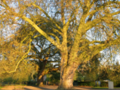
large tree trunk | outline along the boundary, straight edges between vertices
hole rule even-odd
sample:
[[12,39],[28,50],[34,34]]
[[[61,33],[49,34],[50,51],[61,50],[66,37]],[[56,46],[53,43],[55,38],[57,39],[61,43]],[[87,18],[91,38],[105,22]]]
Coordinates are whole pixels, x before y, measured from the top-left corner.
[[[73,80],[74,74],[76,70],[78,65],[76,64],[69,66],[66,68],[66,70],[60,72],[64,72],[62,76],[60,78],[60,83],[58,89],[60,90],[64,90],[69,89],[69,90],[73,88]],[[75,65],[76,65],[76,66],[75,67]]]
[[43,79],[44,75],[40,75],[37,80],[37,86],[43,86]]
[[[78,67],[79,63],[77,63],[72,60],[69,62],[69,65],[68,63],[68,59],[67,61],[65,60],[64,59],[65,54],[63,55],[62,53],[61,65],[60,78],[60,83],[58,89],[59,90],[69,90],[73,88],[73,80],[74,74],[76,70]],[[66,65],[66,63],[67,63],[67,64]]]
[[45,72],[45,66],[47,62],[46,60],[44,61],[39,63],[38,73],[37,80],[37,86],[43,86],[43,78],[46,73]]

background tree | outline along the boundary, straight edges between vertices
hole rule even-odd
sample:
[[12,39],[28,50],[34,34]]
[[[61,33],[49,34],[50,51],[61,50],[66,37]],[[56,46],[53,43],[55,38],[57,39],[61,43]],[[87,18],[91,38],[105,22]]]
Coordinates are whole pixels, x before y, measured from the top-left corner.
[[[27,48],[29,47],[28,43],[28,41],[31,40],[31,42],[29,42],[30,45],[31,43],[30,48],[31,46],[32,44],[32,47],[29,51],[31,52],[27,52],[26,56],[24,57],[23,58],[21,54],[19,53],[15,53],[13,56],[11,55],[14,53],[9,53],[9,56],[12,57],[16,54],[21,58],[21,56],[22,58],[20,61],[18,57],[16,63],[21,63],[23,59],[24,58],[25,58],[29,59],[29,63],[34,63],[36,67],[38,74],[37,78],[37,82],[38,86],[43,85],[43,76],[48,73],[52,71],[56,71],[59,70],[60,55],[59,51],[54,45],[50,44],[50,42],[37,32],[33,30],[35,29],[31,27],[30,27],[28,23],[23,23],[25,24],[21,24],[19,28],[14,34],[15,34],[14,41],[15,39],[16,40],[18,44],[19,43],[17,47],[17,49],[22,47],[26,47],[24,46],[25,44]],[[41,16],[38,16],[38,21],[35,22],[38,24],[40,24],[38,25],[49,33],[53,31],[47,27],[52,27],[49,21],[43,17],[41,20]],[[15,72],[19,67],[17,66],[20,64],[18,64],[15,69],[14,71],[14,68],[8,68],[11,70],[5,70],[9,73]],[[9,50],[13,50],[6,47],[9,47],[4,45],[3,45],[6,50],[5,52],[9,52]],[[11,42],[13,47],[15,43],[14,43],[15,41],[13,43],[13,40]],[[13,64],[15,65],[14,63],[9,62],[12,66]],[[24,48],[22,48],[24,52],[26,52]],[[10,60],[14,61],[13,58]],[[19,50],[16,51],[16,48],[15,50],[16,52],[18,51],[19,52],[19,51]],[[24,53],[22,53],[23,55],[24,56]],[[8,71],[13,70],[10,72]],[[7,42],[6,45],[8,45]],[[20,51],[20,52],[22,51],[20,49]],[[52,65],[53,64],[55,65]],[[34,72],[35,74],[35,71]]]
[[[61,54],[61,60],[60,67],[61,65],[60,79],[60,83],[59,88],[62,89],[69,89],[73,87],[73,78],[74,74],[80,63],[86,62],[88,61],[102,50],[113,45],[117,45],[118,44],[120,40],[119,33],[119,26],[120,28],[119,22],[120,22],[118,18],[120,13],[119,8],[120,10],[119,4],[120,4],[119,0],[68,0],[61,0],[57,1],[55,0],[47,2],[47,0],[43,0],[45,1],[43,3],[42,0],[38,6],[36,2],[22,0],[20,3],[19,0],[12,1],[10,0],[2,0],[1,2],[1,6],[4,7],[2,11],[6,11],[2,13],[1,21],[8,22],[10,19],[5,15],[13,16],[12,20],[14,21],[15,17],[19,17],[19,19],[23,20],[28,23],[35,28],[35,30],[39,32],[42,35],[55,46],[60,50]],[[51,34],[49,34],[37,25],[35,21],[38,17],[35,17],[34,21],[29,17],[34,16],[30,10],[32,8],[38,8],[39,10],[38,12],[45,17],[49,19],[54,27],[51,28],[52,30],[60,35],[62,39],[61,40],[57,37],[55,33]],[[68,46],[68,36],[69,36],[68,32],[70,32],[70,30],[73,35],[74,36],[70,38],[74,41]],[[51,18],[53,17],[62,21],[62,26],[61,28],[61,24],[57,23]],[[16,7],[12,7],[10,5],[13,1],[16,5]],[[85,43],[83,42],[87,39],[88,39],[87,43],[80,45],[80,43]],[[68,55],[68,50],[70,46],[71,48]],[[52,35],[55,39],[51,38]],[[17,8],[18,11],[15,11],[16,9]],[[51,8],[53,9],[48,9]]]
[[44,75],[45,75],[51,72],[52,71],[56,71],[60,69],[59,63],[60,61],[60,57],[58,49],[47,41],[43,36],[42,36],[35,38],[33,41],[33,46],[31,52],[32,54],[27,57],[34,59],[32,61],[36,63],[36,68],[38,76],[37,77],[37,82],[38,86],[44,85],[43,84],[43,79]]
[[[56,71],[59,70],[60,54],[58,49],[46,39],[40,34],[38,32],[34,31],[34,28],[30,27],[28,23],[21,25],[19,30],[15,33],[19,34],[17,35],[17,39],[20,41],[21,40],[23,40],[29,37],[30,34],[30,37],[32,33],[33,37],[32,35],[32,41],[31,43],[32,47],[30,52],[28,56],[26,57],[32,60],[31,61],[31,62],[35,62],[36,64],[37,76],[37,82],[38,86],[44,85],[43,84],[43,79],[44,75],[45,75],[50,72],[52,71]],[[36,22],[38,25],[40,27],[45,31],[48,33],[52,32],[53,31],[49,28],[53,27],[48,19],[45,19],[43,16],[41,20],[41,16],[38,16],[38,20],[37,18]]]
[[[86,63],[81,63],[76,72],[77,74],[76,80],[86,81],[97,81],[95,80],[99,79],[98,73],[99,75],[100,62],[101,54],[100,53],[96,55],[90,60]],[[83,77],[83,80],[82,79]]]
[[[5,44],[1,45],[1,54],[0,67],[1,65],[0,70],[1,70],[0,75],[3,78],[1,78],[5,84],[6,83],[9,82],[9,84],[16,83],[23,83],[23,81],[28,81],[30,76],[32,78],[31,74],[33,73],[35,69],[34,64],[35,63],[31,63],[30,64],[29,59],[26,58],[26,54],[27,55],[29,51],[28,47],[29,49],[28,45],[24,44],[23,43],[21,48],[20,45],[20,43],[14,38],[11,39],[7,41],[4,41],[4,43]],[[5,81],[8,79],[9,79],[9,81]],[[25,52],[28,51],[27,53]],[[13,70],[15,71],[10,71]]]
[[51,75],[50,80],[51,84],[56,85],[58,85],[60,81],[60,72],[58,71],[51,71],[50,74]]

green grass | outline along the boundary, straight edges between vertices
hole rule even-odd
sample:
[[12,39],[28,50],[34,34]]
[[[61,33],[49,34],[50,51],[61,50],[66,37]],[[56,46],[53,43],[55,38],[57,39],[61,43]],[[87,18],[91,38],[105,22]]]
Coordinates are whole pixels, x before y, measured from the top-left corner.
[[[108,87],[91,87],[94,89],[108,89]],[[120,89],[120,87],[115,87],[113,87],[117,89],[118,88]]]
[[0,85],[0,90],[2,88]]
[[113,87],[117,89],[118,88],[120,89],[120,87],[115,87]]
[[108,89],[108,87],[93,87],[93,89]]

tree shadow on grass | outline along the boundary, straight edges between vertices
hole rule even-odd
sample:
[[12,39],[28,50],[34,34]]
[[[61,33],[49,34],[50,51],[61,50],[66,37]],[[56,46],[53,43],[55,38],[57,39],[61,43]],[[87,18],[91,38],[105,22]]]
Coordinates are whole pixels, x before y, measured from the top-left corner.
[[[44,86],[42,87],[31,87],[33,88],[28,87],[24,87],[24,90],[56,90],[57,88],[57,86]],[[72,90],[101,90],[99,89],[86,88],[75,87],[74,89],[69,89]],[[108,90],[106,89],[101,89],[104,90]]]
[[[24,86],[24,88],[18,89],[13,89],[16,90],[56,90],[57,88],[57,86],[45,86],[41,87],[31,86]],[[84,87],[74,87],[74,89],[69,89],[72,90],[110,90],[108,89],[96,89]],[[112,89],[115,90],[120,90],[120,89]]]
[[54,89],[50,89],[41,87],[37,87],[36,89],[24,88],[24,90],[56,90]]
[[23,90],[53,90],[57,89],[57,86],[53,87],[55,86],[45,86],[41,87],[29,86],[30,87],[27,86],[23,88],[25,89]]

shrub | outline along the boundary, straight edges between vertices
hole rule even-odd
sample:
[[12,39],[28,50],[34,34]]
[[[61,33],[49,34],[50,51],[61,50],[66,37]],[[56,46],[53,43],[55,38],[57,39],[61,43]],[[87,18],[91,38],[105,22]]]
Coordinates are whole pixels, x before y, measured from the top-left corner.
[[114,81],[114,86],[116,87],[120,87],[120,81],[116,81],[115,83]]
[[95,86],[95,82],[82,82],[74,81],[73,84],[75,86],[79,85],[80,86]]
[[108,82],[101,82],[101,87],[108,87]]

